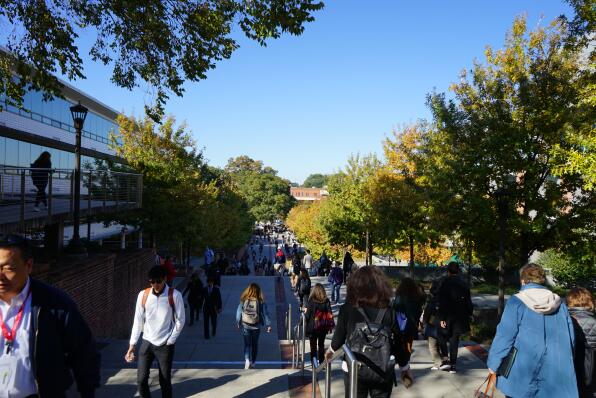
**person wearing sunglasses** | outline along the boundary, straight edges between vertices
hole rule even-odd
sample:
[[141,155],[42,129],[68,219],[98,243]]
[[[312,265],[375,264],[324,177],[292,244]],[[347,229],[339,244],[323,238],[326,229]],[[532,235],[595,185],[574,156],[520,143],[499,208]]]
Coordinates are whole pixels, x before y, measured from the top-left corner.
[[135,359],[135,347],[143,331],[143,335],[139,351],[137,377],[139,393],[140,397],[145,398],[151,396],[148,382],[150,369],[154,359],[158,360],[159,380],[163,398],[172,398],[171,372],[174,353],[174,345],[183,328],[185,321],[185,312],[182,294],[173,288],[166,285],[167,270],[161,266],[153,266],[149,272],[149,279],[150,287],[140,292],[137,299],[133,326],[131,334],[129,349],[125,355],[125,360],[130,363]]
[[32,249],[27,239],[17,235],[0,235],[0,395],[12,397],[65,397],[66,392],[73,383],[73,376],[81,397],[92,398],[100,383],[100,360],[91,331],[72,300],[63,292],[30,277],[33,266]]

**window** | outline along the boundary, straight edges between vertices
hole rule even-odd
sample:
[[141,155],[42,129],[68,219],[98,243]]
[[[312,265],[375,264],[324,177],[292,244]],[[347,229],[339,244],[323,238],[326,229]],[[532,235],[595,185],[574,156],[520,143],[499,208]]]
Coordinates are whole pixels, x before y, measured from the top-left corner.
[[5,164],[5,149],[6,141],[5,137],[0,137],[0,164]]
[[31,156],[31,144],[26,142],[18,142],[18,165],[21,167],[30,167],[31,163],[32,163]]
[[5,164],[11,166],[18,166],[18,141],[6,137],[5,150]]

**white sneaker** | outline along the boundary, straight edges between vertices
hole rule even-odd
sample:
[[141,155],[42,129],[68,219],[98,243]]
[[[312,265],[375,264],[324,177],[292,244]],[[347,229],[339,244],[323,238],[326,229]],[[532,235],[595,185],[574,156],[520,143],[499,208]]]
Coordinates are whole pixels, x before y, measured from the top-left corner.
[[255,367],[255,363],[253,362],[251,362],[249,366],[250,369],[254,369]]
[[318,368],[319,366],[319,362],[317,358],[313,358],[313,364],[314,368]]
[[244,369],[249,369],[251,364],[249,360],[247,358],[245,361],[245,365]]

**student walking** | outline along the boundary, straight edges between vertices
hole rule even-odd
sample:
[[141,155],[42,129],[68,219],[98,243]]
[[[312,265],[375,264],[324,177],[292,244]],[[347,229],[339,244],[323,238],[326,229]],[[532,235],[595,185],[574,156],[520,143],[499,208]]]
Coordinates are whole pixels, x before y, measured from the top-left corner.
[[332,284],[332,292],[331,299],[335,304],[339,304],[340,294],[340,290],[342,285],[344,281],[344,273],[339,263],[335,260],[335,265],[332,269],[330,273],[328,278],[328,282]]
[[51,160],[51,154],[45,150],[31,165],[31,177],[33,184],[36,188],[37,191],[35,201],[34,211],[39,212],[39,204],[42,203],[47,209],[47,199],[45,191],[48,183],[52,165]]
[[203,309],[204,319],[204,336],[206,340],[210,338],[209,327],[211,323],[211,336],[215,337],[217,328],[217,316],[222,310],[222,305],[221,294],[218,286],[215,285],[215,278],[212,277],[208,277],[207,285],[204,289],[203,297],[204,297]]
[[189,326],[193,325],[194,321],[198,321],[200,312],[202,310],[203,300],[204,286],[202,282],[199,277],[197,272],[193,272],[191,278],[182,294],[183,298],[188,292],[188,297],[187,299],[189,307]]
[[596,396],[596,318],[594,312],[595,305],[591,292],[584,288],[571,288],[567,296],[566,300],[572,320],[574,328],[575,341],[574,360],[575,369],[579,393],[580,398],[592,398]]
[[320,362],[324,361],[324,356],[325,348],[324,344],[327,334],[333,330],[334,326],[334,322],[331,304],[322,285],[318,282],[313,288],[308,300],[308,306],[304,309],[305,315],[305,330],[310,342],[311,357],[311,361],[313,368],[317,368]]
[[236,314],[236,318],[237,328],[241,330],[244,342],[244,347],[245,369],[254,368],[258,352],[258,341],[260,333],[260,327],[265,325],[267,333],[271,333],[271,323],[263,293],[259,285],[255,283],[251,283],[241,294],[240,301]]
[[[396,350],[392,342],[397,340],[395,315],[389,304],[393,297],[393,290],[389,281],[380,269],[374,266],[364,266],[353,272],[347,284],[347,302],[340,307],[337,324],[330,346],[326,354],[327,359],[345,343],[360,361],[373,363],[373,368],[364,364],[359,368],[357,397],[390,398],[395,378],[394,368],[395,364],[391,356],[395,357],[398,363],[403,363],[402,350]],[[348,397],[349,384],[347,363],[343,363],[346,398]],[[375,348],[371,351],[369,342],[375,340]]]
[[1,328],[0,339],[0,395],[11,397],[65,397],[66,392],[73,383],[73,375],[80,396],[84,398],[92,398],[100,383],[100,360],[91,331],[79,312],[75,304],[64,292],[30,277],[33,266],[33,260],[30,243],[24,238],[17,235],[2,235],[0,239],[0,324]]
[[442,351],[442,347],[438,342],[438,335],[442,330],[439,325],[438,310],[439,305],[438,298],[439,291],[443,278],[433,281],[430,288],[430,298],[427,303],[422,316],[424,328],[424,334],[428,341],[428,346],[433,362],[432,370],[439,370],[441,366],[448,363],[447,351]]
[[347,279],[348,279],[352,271],[354,265],[354,261],[349,251],[346,251],[342,262],[343,266],[344,279],[344,283],[347,283]]
[[306,254],[302,260],[302,264],[305,269],[306,269],[308,274],[309,274],[310,276],[313,263],[313,257],[310,253],[310,251],[308,248],[306,251]]
[[296,287],[298,294],[300,302],[300,307],[304,307],[304,298],[308,298],[311,292],[311,281],[308,273],[304,267],[300,271],[300,275],[297,282]]
[[511,397],[554,397],[577,398],[578,393],[573,360],[574,336],[573,323],[566,306],[558,296],[543,286],[545,279],[544,269],[537,264],[528,264],[520,269],[521,288],[520,292],[512,296],[507,302],[490,349],[487,364],[490,373],[497,373],[497,388],[505,395]]
[[163,398],[172,398],[171,372],[175,343],[182,330],[185,320],[184,302],[181,293],[166,284],[167,271],[163,266],[153,266],[149,272],[149,282],[151,286],[138,294],[129,348],[125,356],[127,363],[135,360],[135,348],[142,331],[143,335],[138,355],[138,363],[137,378],[139,394],[142,398],[146,398],[151,396],[148,382],[150,370],[153,360],[157,360],[159,372],[159,382]]
[[456,373],[456,367],[460,336],[466,333],[470,330],[470,319],[473,314],[473,306],[469,288],[459,276],[459,264],[456,262],[450,262],[447,266],[447,277],[443,282],[439,290],[439,308],[440,330],[438,338],[442,351],[447,352],[447,343],[449,346],[449,363],[441,366],[441,370],[445,370],[451,373]]

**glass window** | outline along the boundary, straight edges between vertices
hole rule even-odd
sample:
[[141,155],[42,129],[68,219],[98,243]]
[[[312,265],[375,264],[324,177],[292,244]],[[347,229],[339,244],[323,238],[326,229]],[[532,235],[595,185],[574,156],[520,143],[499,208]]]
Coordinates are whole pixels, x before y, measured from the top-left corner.
[[5,164],[5,149],[6,141],[5,137],[0,137],[0,164]]
[[31,163],[32,163],[38,158],[42,151],[42,147],[38,145],[32,144],[31,145],[31,159],[32,159]]
[[6,138],[5,149],[5,164],[12,166],[18,166],[18,141],[14,140],[15,139]]
[[[41,91],[31,91],[30,90],[29,95],[31,99],[31,106],[30,110],[38,114],[42,114],[42,95]],[[35,119],[39,120],[39,117]]]
[[18,144],[18,153],[19,151],[18,160],[18,165],[22,167],[30,167],[31,163],[33,162],[31,159],[31,144],[26,142],[19,141]]

